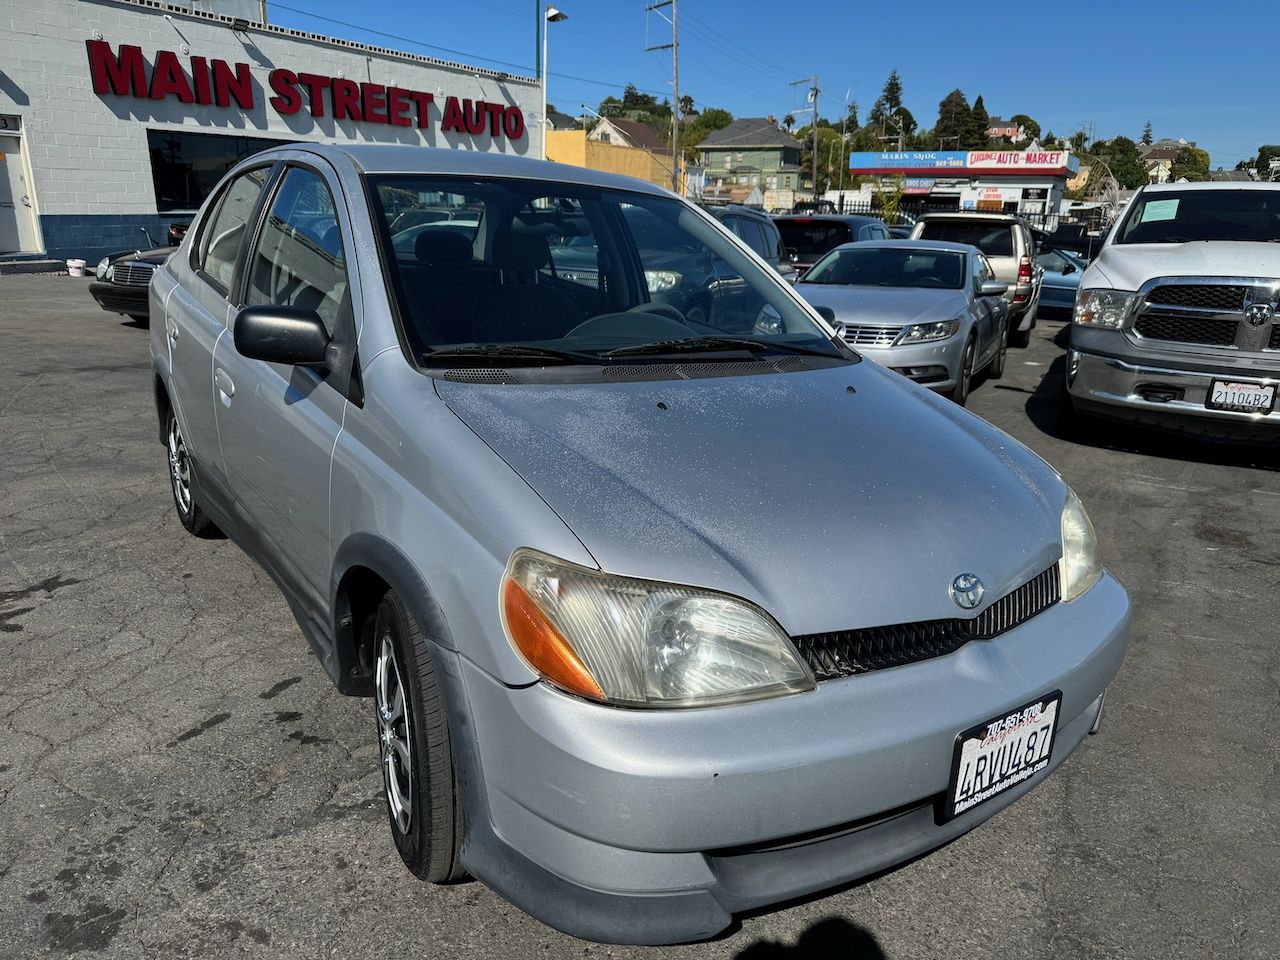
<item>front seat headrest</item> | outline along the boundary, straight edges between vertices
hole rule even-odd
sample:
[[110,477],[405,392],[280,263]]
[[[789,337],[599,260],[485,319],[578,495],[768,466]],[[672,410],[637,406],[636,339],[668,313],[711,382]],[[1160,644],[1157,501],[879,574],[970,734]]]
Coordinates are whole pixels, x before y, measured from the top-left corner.
[[466,263],[472,259],[472,242],[460,233],[452,230],[426,228],[415,239],[415,255],[418,260],[425,263]]
[[534,272],[550,263],[550,253],[546,236],[536,233],[515,232],[509,229],[496,234],[493,255],[493,264],[500,269],[516,272]]

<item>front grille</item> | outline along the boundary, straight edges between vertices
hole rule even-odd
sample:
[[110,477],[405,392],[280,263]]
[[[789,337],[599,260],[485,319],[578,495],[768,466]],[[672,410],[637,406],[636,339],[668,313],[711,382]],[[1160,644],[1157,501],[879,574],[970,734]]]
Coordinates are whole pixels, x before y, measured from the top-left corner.
[[1243,310],[1244,296],[1248,287],[1240,285],[1197,284],[1165,284],[1154,288],[1147,294],[1145,300],[1149,303],[1213,310],[1219,310],[1239,312]]
[[969,619],[941,619],[793,637],[796,648],[820,681],[853,675],[930,659],[952,653],[969,641],[993,638],[1027,621],[1060,600],[1059,567],[1055,564],[1031,580],[995,601],[976,617]]
[[1150,339],[1208,345],[1229,346],[1235,343],[1239,317],[1200,317],[1150,312],[1140,314],[1133,329],[1141,336]]
[[870,325],[848,325],[843,339],[849,344],[855,346],[888,346],[893,344],[897,337],[902,331],[902,327],[894,326]]
[[145,286],[149,284],[155,268],[153,264],[134,261],[126,261],[115,265],[112,278],[114,283],[129,286]]

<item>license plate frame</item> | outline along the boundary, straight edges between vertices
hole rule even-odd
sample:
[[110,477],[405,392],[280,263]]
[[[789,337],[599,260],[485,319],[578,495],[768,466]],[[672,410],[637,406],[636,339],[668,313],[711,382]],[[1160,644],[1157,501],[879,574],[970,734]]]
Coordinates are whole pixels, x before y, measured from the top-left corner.
[[[945,822],[976,808],[1042,772],[1051,761],[1061,719],[1062,691],[1053,690],[1027,703],[960,732],[955,739],[948,786],[938,813],[940,822]],[[1024,752],[1032,730],[1036,732],[1035,751],[1033,758],[1000,776],[979,790],[969,790],[963,798],[958,798],[964,772],[979,780],[987,771],[975,776],[978,756],[994,758],[997,765],[1003,762],[998,753],[1001,744],[1013,740],[1011,746]],[[1046,716],[1049,729],[1047,747],[1043,740],[1043,729]],[[981,743],[987,738],[1001,738],[988,747]],[[976,741],[979,746],[965,750],[969,744]],[[970,769],[963,769],[967,759]]]
[[[1206,409],[1233,412],[1254,413],[1267,416],[1275,409],[1277,385],[1273,383],[1259,383],[1251,381],[1239,381],[1213,378],[1210,382],[1209,388],[1206,393],[1205,404]],[[1219,401],[1215,400],[1215,393],[1220,387],[1225,390],[1233,390],[1240,394],[1239,388],[1243,387],[1263,393],[1269,393],[1268,403],[1264,406],[1253,406]]]

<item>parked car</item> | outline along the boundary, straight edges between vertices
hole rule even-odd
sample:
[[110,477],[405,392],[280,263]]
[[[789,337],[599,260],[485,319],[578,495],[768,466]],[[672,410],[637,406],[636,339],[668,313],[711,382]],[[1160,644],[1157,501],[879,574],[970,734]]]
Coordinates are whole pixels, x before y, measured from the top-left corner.
[[[643,181],[499,154],[403,146],[298,144],[261,151],[229,171],[151,287],[154,393],[178,521],[193,534],[222,529],[276,579],[324,668],[343,693],[369,696],[390,831],[405,865],[424,881],[449,881],[469,872],[539,919],[581,938],[630,943],[684,942],[716,935],[740,912],[836,886],[918,856],[967,832],[1035,787],[1094,731],[1127,643],[1129,604],[1124,588],[1102,568],[1086,511],[1054,469],[1008,436],[857,355],[797,293],[695,206]],[[652,298],[671,272],[632,232],[658,222],[675,258],[725,263],[739,279],[711,312],[742,332],[730,336]],[[387,206],[445,192],[478,206],[476,237],[441,230],[403,256],[392,243]],[[550,244],[586,230],[600,252],[595,284],[558,277]]]
[[827,200],[808,200],[796,202],[789,212],[795,214],[834,214],[838,212],[834,202]]
[[1142,187],[1081,278],[1070,335],[1066,379],[1071,411],[1129,421],[1208,438],[1275,443],[1280,437],[1280,415],[1274,410],[1280,378],[1280,183],[1184,183]]
[[176,246],[180,244],[190,225],[190,221],[177,221],[169,224],[167,230],[167,242],[169,246]]
[[1036,320],[1041,294],[1042,270],[1035,261],[1037,252],[1030,229],[1022,218],[1012,214],[973,212],[955,213],[928,213],[920,217],[911,234],[912,239],[943,240],[971,244],[979,249],[987,258],[998,278],[1009,285],[1007,297],[1010,303],[1010,345],[1018,347],[1028,346]]
[[803,272],[829,251],[845,243],[857,241],[890,239],[891,235],[883,222],[871,216],[831,214],[827,215],[774,217],[774,221],[795,267]]
[[1035,259],[1043,271],[1040,306],[1040,311],[1072,312],[1076,295],[1080,280],[1088,263],[1068,250],[1051,249],[1040,252]]
[[1008,285],[997,279],[982,253],[967,245],[926,241],[883,241],[845,244],[828,253],[804,275],[796,290],[825,315],[829,310],[846,342],[868,357],[964,405],[974,376],[985,369],[993,380],[1003,376],[1007,349],[1008,306],[1003,297]]
[[127,315],[137,323],[144,326],[149,323],[148,288],[154,270],[174,252],[174,247],[165,246],[141,251],[119,251],[101,259],[95,270],[96,280],[90,283],[90,294],[105,311]]
[[904,225],[891,225],[886,228],[891,238],[896,239],[909,239],[911,235],[912,226]]
[[798,276],[798,270],[791,262],[777,226],[770,216],[759,210],[743,206],[732,204],[708,208],[708,212],[718,220],[787,279],[793,283]]

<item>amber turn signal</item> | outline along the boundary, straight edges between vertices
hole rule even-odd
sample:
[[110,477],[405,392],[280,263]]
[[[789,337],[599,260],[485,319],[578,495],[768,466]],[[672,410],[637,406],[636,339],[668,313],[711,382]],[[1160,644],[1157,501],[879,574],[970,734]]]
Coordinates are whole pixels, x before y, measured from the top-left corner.
[[603,701],[605,697],[603,691],[572,648],[525,590],[513,580],[507,579],[503,589],[503,608],[505,624],[509,637],[531,667],[545,679],[566,691],[594,700]]

